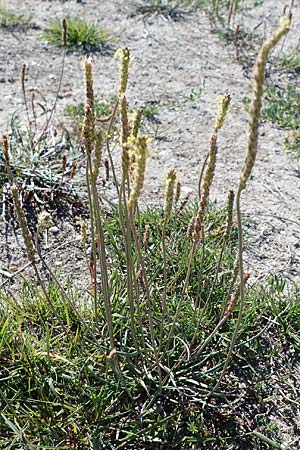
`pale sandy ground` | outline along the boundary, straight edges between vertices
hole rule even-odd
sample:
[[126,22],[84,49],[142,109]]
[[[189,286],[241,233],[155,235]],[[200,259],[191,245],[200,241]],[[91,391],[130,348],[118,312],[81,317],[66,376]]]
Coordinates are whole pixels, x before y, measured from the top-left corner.
[[[227,191],[236,187],[238,176],[246,146],[246,116],[242,100],[250,91],[249,71],[235,61],[233,46],[225,46],[223,41],[210,32],[210,25],[207,18],[200,12],[180,22],[167,21],[160,17],[151,18],[147,21],[134,17],[128,17],[130,1],[87,1],[83,4],[72,1],[64,2],[53,1],[11,0],[8,6],[13,10],[31,14],[35,23],[43,29],[48,18],[80,15],[110,30],[119,40],[115,47],[129,45],[134,56],[131,71],[129,98],[132,106],[147,101],[160,101],[159,116],[161,124],[153,126],[154,139],[148,165],[145,198],[153,203],[162,202],[164,177],[170,168],[176,168],[185,190],[196,193],[199,167],[204,158],[216,108],[216,97],[225,92],[232,94],[233,105],[225,126],[220,135],[219,158],[212,196],[224,204]],[[251,181],[243,198],[243,209],[250,221],[246,250],[247,265],[252,277],[260,278],[275,274],[294,280],[299,278],[300,245],[298,238],[299,222],[299,165],[281,146],[286,132],[268,124],[262,124],[258,156]],[[9,119],[14,111],[24,116],[20,83],[20,66],[25,62],[28,69],[28,92],[44,95],[50,108],[54,100],[61,66],[61,52],[49,47],[40,37],[41,29],[24,32],[0,30],[2,37],[0,45],[3,63],[0,68],[1,87],[0,116],[0,127],[3,132],[7,131]],[[82,54],[78,52],[67,54],[65,73],[56,116],[60,121],[65,104],[75,104],[83,100]],[[252,30],[258,25],[257,32],[262,35],[269,34],[276,27],[284,5],[282,1],[266,1],[260,6],[248,11],[243,17],[236,19]],[[93,59],[94,63],[96,92],[100,98],[115,93],[118,79],[117,61],[110,55],[94,54]],[[284,50],[297,47],[300,5],[296,0],[293,27],[284,44]],[[186,102],[192,92],[200,93],[194,101]]]

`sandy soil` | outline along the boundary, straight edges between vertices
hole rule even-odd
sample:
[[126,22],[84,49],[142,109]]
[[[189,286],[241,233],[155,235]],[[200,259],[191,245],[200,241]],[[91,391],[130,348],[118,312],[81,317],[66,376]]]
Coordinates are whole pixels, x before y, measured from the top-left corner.
[[[53,17],[80,16],[94,21],[111,32],[119,40],[114,49],[120,46],[129,46],[134,54],[128,95],[131,106],[152,100],[159,102],[159,121],[150,128],[153,139],[152,149],[148,164],[144,198],[155,204],[162,201],[165,175],[170,168],[176,168],[183,185],[183,193],[190,192],[196,195],[199,167],[205,156],[216,109],[216,97],[226,91],[232,95],[233,105],[225,126],[220,134],[219,157],[215,182],[212,194],[221,204],[225,203],[226,194],[230,188],[235,189],[245,150],[247,116],[241,100],[251,92],[250,69],[236,61],[234,44],[226,45],[222,39],[211,32],[211,24],[202,12],[195,13],[178,22],[169,21],[159,16],[146,19],[130,16],[130,1],[87,0],[83,3],[73,1],[63,2],[57,1],[11,0],[8,5],[13,10],[31,14],[36,26],[25,31],[0,29],[2,62],[0,69],[1,92],[0,111],[0,127],[2,132],[9,132],[9,122],[13,112],[24,118],[20,78],[21,65],[25,62],[28,70],[27,89],[30,95],[34,91],[39,102],[45,106],[44,97],[50,110],[54,101],[61,68],[61,51],[51,47],[39,37],[47,21]],[[298,233],[300,220],[299,205],[299,164],[283,149],[282,142],[287,132],[265,123],[261,127],[258,157],[251,181],[243,198],[243,209],[247,223],[245,228],[249,234],[245,250],[248,268],[253,278],[260,279],[276,274],[292,280],[299,279],[300,247]],[[57,106],[56,123],[61,122],[65,105],[83,101],[84,89],[82,70],[83,54],[68,52],[61,92]],[[266,0],[259,6],[249,10],[236,20],[251,30],[255,29],[259,39],[276,27],[284,6],[281,1]],[[95,91],[100,98],[116,93],[118,77],[118,63],[111,54],[93,54],[95,76]],[[15,237],[9,234],[5,244],[3,238],[1,248],[6,256],[1,268],[10,271],[11,267],[20,265],[19,255],[12,255]],[[296,0],[293,27],[284,43],[283,51],[297,47],[300,5]],[[52,237],[51,245],[59,245],[62,237],[67,234],[72,242],[78,238],[76,230],[68,224],[59,223],[59,233]],[[66,264],[61,261],[63,250],[56,265]],[[66,245],[66,253],[70,255]]]

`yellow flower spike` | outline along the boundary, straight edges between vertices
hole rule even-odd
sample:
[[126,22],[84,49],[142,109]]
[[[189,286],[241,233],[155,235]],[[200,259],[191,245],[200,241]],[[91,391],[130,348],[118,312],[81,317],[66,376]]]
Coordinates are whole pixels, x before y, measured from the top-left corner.
[[240,175],[239,188],[242,192],[245,188],[248,180],[252,171],[255,161],[257,152],[258,140],[258,130],[261,113],[263,92],[264,87],[265,71],[267,59],[270,52],[284,35],[289,31],[291,22],[291,17],[285,17],[281,19],[280,26],[273,36],[263,44],[258,56],[253,70],[254,76],[254,82],[253,97],[250,105],[249,112],[248,138],[247,147],[247,151],[243,166]]
[[193,236],[193,241],[198,241],[203,222],[205,212],[209,196],[210,189],[213,179],[215,171],[216,164],[217,150],[217,134],[213,133],[211,137],[210,143],[208,164],[205,172],[202,189],[201,199],[199,209],[195,221]]
[[231,100],[231,96],[228,94],[218,97],[217,101],[218,103],[218,113],[216,118],[215,131],[217,132],[222,127],[228,110]]
[[193,236],[193,240],[197,241],[199,238],[203,223],[204,216],[208,201],[210,190],[212,183],[215,171],[218,147],[217,148],[217,144],[218,132],[223,125],[230,104],[231,98],[229,93],[218,98],[218,114],[217,112],[215,127],[210,139],[210,143],[208,155],[208,162],[206,170],[204,176],[203,183],[201,189],[201,196],[199,209],[195,220]]
[[85,63],[85,70],[86,92],[86,96],[84,114],[84,119],[82,132],[86,153],[90,154],[93,150],[95,139],[95,120],[94,101],[93,80],[93,76],[92,63],[90,58],[86,58]]
[[141,124],[142,114],[142,109],[140,108],[138,108],[135,113],[135,114],[132,127],[132,136],[137,138],[139,130]]
[[15,184],[11,189],[13,200],[14,206],[19,224],[20,226],[21,232],[25,245],[28,259],[31,263],[35,263],[35,255],[34,257],[35,252],[30,234],[26,217],[20,203],[19,196],[19,190]]
[[103,134],[101,130],[100,130],[96,133],[95,140],[95,153],[93,163],[93,176],[96,183],[99,173],[99,171],[101,163],[103,144]]
[[164,210],[165,216],[165,223],[167,223],[170,217],[172,209],[174,196],[174,187],[176,179],[176,171],[172,169],[168,172],[166,181],[165,202]]
[[133,185],[128,202],[128,207],[133,210],[136,206],[141,193],[143,187],[146,165],[147,151],[149,142],[149,138],[146,136],[141,136],[137,138],[129,137],[128,143],[129,155],[132,153],[134,156],[134,163],[132,175],[133,175]]
[[38,223],[37,227],[39,231],[43,229],[46,229],[51,227],[53,223],[52,220],[50,213],[49,213],[46,211],[42,211],[38,216]]
[[176,206],[180,198],[181,192],[181,182],[177,179],[175,194],[175,204]]
[[127,88],[128,78],[129,65],[131,57],[131,52],[129,48],[125,47],[126,48],[119,48],[115,54],[115,57],[119,57],[121,61],[120,72],[119,96],[120,95],[125,93]]
[[129,132],[128,111],[128,107],[126,98],[125,94],[121,94],[120,99],[120,112],[121,130],[121,134],[122,164],[122,168],[123,174],[127,174],[128,173],[129,165],[129,160],[127,143],[129,136]]

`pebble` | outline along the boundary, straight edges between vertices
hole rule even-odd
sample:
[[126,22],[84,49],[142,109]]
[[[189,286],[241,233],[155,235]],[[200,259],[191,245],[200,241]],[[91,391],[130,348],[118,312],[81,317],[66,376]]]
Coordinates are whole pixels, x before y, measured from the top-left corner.
[[49,232],[53,234],[53,235],[57,235],[59,232],[59,228],[57,226],[53,226],[49,228]]

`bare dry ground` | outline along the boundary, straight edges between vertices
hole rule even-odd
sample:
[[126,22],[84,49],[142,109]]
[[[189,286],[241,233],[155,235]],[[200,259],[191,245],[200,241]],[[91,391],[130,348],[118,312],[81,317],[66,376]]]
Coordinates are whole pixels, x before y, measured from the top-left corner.
[[[130,15],[132,1],[87,0],[83,2],[63,1],[10,0],[9,5],[10,10],[32,15],[34,26],[27,29],[0,29],[2,63],[0,69],[1,92],[0,113],[1,132],[9,132],[11,116],[16,114],[26,123],[20,83],[21,66],[25,62],[27,69],[27,90],[30,96],[34,91],[39,115],[54,103],[61,70],[62,52],[49,46],[40,36],[48,20],[56,17],[79,16],[107,28],[118,41],[113,46],[113,51],[106,54],[96,53],[92,55],[95,73],[95,91],[100,100],[116,93],[118,80],[118,62],[113,58],[114,50],[121,46],[129,46],[134,56],[129,87],[129,101],[132,106],[146,102],[158,102],[158,120],[147,129],[154,138],[148,165],[144,199],[148,203],[157,204],[162,201],[165,175],[170,168],[176,168],[183,185],[183,191],[196,195],[200,166],[205,157],[216,108],[216,97],[225,92],[231,93],[233,104],[229,117],[220,137],[219,157],[213,195],[221,204],[225,203],[226,194],[230,188],[235,189],[245,149],[247,115],[242,101],[251,91],[249,54],[243,64],[236,60],[236,50],[233,43],[227,45],[221,37],[212,31],[213,26],[203,11],[195,12],[176,22],[157,15],[146,18]],[[264,122],[261,128],[258,158],[252,178],[243,200],[243,207],[248,235],[246,253],[248,268],[253,278],[260,279],[275,274],[293,280],[299,279],[299,266],[300,248],[298,236],[299,224],[299,163],[283,149],[282,142],[286,132]],[[84,87],[82,70],[83,52],[67,52],[63,81],[54,122],[60,127],[69,125],[63,115],[64,107],[84,100]],[[275,29],[283,11],[284,1],[266,0],[259,5],[244,12],[236,21],[250,30],[255,30],[258,43]],[[77,232],[72,225],[58,220],[59,234],[50,235],[50,247],[54,250],[68,235],[70,244],[61,248],[58,255],[53,251],[55,263],[68,273],[68,259],[71,273],[77,260],[78,279],[81,284],[80,246],[76,247]],[[5,256],[0,268],[6,271],[16,270],[23,263],[19,253],[15,253],[17,240],[7,227],[2,227],[1,251]],[[293,27],[279,52],[297,47],[298,37],[300,3],[295,1]],[[275,71],[273,76],[278,78],[282,74]],[[276,56],[272,61],[276,68]],[[77,177],[84,176],[79,170]]]

